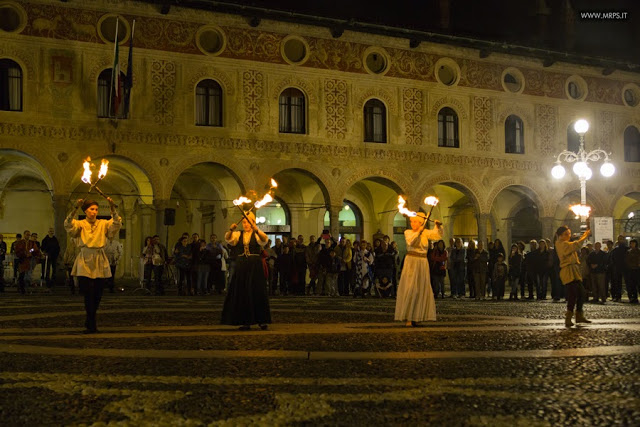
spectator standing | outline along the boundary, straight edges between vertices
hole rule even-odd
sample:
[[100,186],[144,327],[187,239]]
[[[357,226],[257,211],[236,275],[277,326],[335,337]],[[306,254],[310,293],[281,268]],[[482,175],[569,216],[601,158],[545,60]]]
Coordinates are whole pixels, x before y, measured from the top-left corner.
[[335,248],[330,250],[329,254],[330,260],[327,272],[327,277],[326,281],[328,290],[327,289],[328,296],[333,297],[339,296],[337,285],[338,274],[339,274],[342,262],[340,258],[337,257]]
[[518,244],[512,244],[509,257],[509,281],[511,290],[509,300],[518,300],[518,284],[520,280],[521,275],[522,263],[523,258]]
[[535,287],[537,290],[537,266],[539,257],[537,242],[536,240],[532,240],[529,242],[530,248],[529,252],[524,254],[524,269],[526,273],[526,277],[525,282],[527,286],[528,290],[528,300],[533,300],[534,298],[533,291]]
[[30,236],[30,240],[27,241],[27,256],[29,260],[28,266],[28,270],[25,276],[25,281],[28,286],[32,286],[33,278],[33,273],[37,265],[41,263],[42,254],[40,248],[40,244],[36,237],[38,237],[37,233],[32,233]]
[[504,296],[505,287],[505,283],[507,278],[508,272],[508,267],[504,260],[504,255],[500,252],[498,252],[497,259],[492,273],[493,291],[493,300],[502,300]]
[[[174,254],[175,264],[178,271],[178,295],[189,295],[193,293],[192,286],[191,275],[190,271],[192,258],[191,246],[189,244],[189,238],[187,233],[186,237],[183,233],[183,235],[174,249]],[[183,287],[186,283],[186,292],[184,287]]]
[[107,243],[105,247],[105,253],[109,261],[111,276],[107,281],[110,293],[114,293],[115,285],[115,277],[117,266],[122,255],[123,251],[123,247],[116,237],[112,239],[108,239]]
[[640,250],[638,247],[638,243],[637,239],[632,239],[630,242],[630,248],[625,256],[625,262],[627,270],[627,293],[630,303],[635,304],[639,304],[638,296],[638,292],[640,284]]
[[437,300],[438,296],[445,298],[444,283],[444,279],[446,274],[446,270],[448,255],[445,248],[445,244],[443,240],[438,240],[435,244],[430,258],[431,270],[431,282],[434,296]]
[[1,233],[0,236],[0,292],[4,292],[5,288],[4,275],[4,263],[6,258],[7,248],[6,242],[4,242],[4,237]]
[[607,260],[607,254],[601,250],[601,242],[595,242],[594,247],[594,251],[589,254],[587,258],[587,263],[589,267],[590,271],[592,290],[592,302],[597,303],[604,304],[607,297],[605,287],[605,280]]
[[451,276],[452,281],[451,288],[451,298],[460,298],[465,296],[465,277],[466,265],[465,263],[466,253],[463,247],[461,238],[456,238],[453,249],[449,255],[452,267]]
[[203,296],[208,294],[208,279],[211,269],[211,265],[213,261],[212,253],[207,248],[207,242],[203,239],[198,240],[199,250],[195,261],[197,277],[196,286],[195,286],[197,295]]
[[559,259],[555,248],[555,244],[557,240],[557,236],[554,236],[554,241],[553,245],[550,250],[552,265],[549,273],[552,290],[551,288],[551,295],[554,302],[557,302],[564,298],[565,298],[564,286],[563,286],[559,276],[560,269],[559,264]]
[[155,285],[155,289],[154,293],[157,295],[164,295],[164,286],[162,280],[162,276],[167,257],[166,248],[160,243],[160,239],[158,235],[154,235],[144,251],[145,262],[144,275],[145,284],[150,288],[151,280],[151,274],[153,274]]
[[614,302],[620,302],[622,295],[622,282],[626,274],[626,254],[628,250],[626,243],[625,237],[620,234],[617,238],[617,243],[611,254],[612,275],[611,280],[611,297]]
[[225,285],[224,277],[222,269],[224,254],[221,243],[217,239],[217,235],[213,233],[210,237],[210,242],[207,246],[207,249],[210,253],[210,269],[207,286],[209,292],[214,293],[221,294],[224,289]]
[[484,299],[486,291],[486,282],[488,267],[489,256],[488,252],[484,249],[484,245],[482,241],[478,241],[477,248],[472,261],[471,269],[474,279],[476,288],[475,299],[480,300]]
[[551,253],[548,248],[547,240],[540,239],[538,243],[538,250],[537,257],[535,258],[536,286],[536,296],[537,300],[546,300],[547,294],[547,287],[549,276],[549,272],[552,267]]
[[290,247],[287,245],[282,247],[282,253],[277,257],[276,261],[276,265],[278,273],[279,279],[279,294],[285,296],[291,291],[292,291],[291,280],[294,263],[293,258],[290,252]]
[[468,283],[469,289],[469,298],[475,298],[476,294],[474,276],[471,270],[471,266],[475,255],[476,249],[476,243],[472,238],[468,243],[466,250],[466,258],[465,256],[466,264],[466,275]]
[[57,238],[54,234],[54,229],[49,227],[48,235],[43,238],[41,248],[43,253],[46,257],[42,265],[42,276],[46,283],[48,288],[51,288],[55,282],[55,278],[58,258],[61,250],[59,242]]
[[353,261],[354,277],[354,286],[353,297],[361,296],[363,299],[368,291],[370,292],[369,285],[370,287],[370,280],[368,272],[369,271],[369,267],[374,261],[373,255],[367,248],[367,242],[363,240],[353,248],[357,249],[354,253]]

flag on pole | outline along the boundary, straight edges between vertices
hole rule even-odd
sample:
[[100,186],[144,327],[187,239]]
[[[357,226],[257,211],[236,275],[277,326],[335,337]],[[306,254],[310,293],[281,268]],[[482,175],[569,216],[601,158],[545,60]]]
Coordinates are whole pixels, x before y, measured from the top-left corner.
[[119,107],[122,99],[121,84],[120,68],[119,61],[119,51],[118,28],[118,23],[119,21],[116,16],[116,33],[114,41],[115,46],[114,49],[114,61],[112,69],[112,79],[114,92],[113,99],[114,106],[113,107],[114,114],[117,119]]
[[133,40],[135,28],[135,20],[133,20],[132,27],[131,36],[129,42],[129,50],[128,55],[127,70],[125,79],[124,84],[124,117],[128,117],[129,113],[130,101],[130,96],[133,83],[132,74],[132,60]]

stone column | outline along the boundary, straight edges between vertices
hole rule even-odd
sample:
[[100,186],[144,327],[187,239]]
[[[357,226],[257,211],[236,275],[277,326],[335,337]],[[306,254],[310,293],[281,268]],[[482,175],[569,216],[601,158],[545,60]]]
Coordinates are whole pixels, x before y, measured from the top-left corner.
[[58,257],[56,266],[54,266],[56,270],[56,277],[58,282],[63,281],[65,277],[64,274],[59,274],[60,266],[62,265],[67,244],[67,234],[64,225],[64,221],[72,205],[69,201],[69,196],[67,195],[54,194],[52,197],[52,202],[54,214],[54,234],[57,238],[60,245],[60,254]]
[[477,214],[478,230],[478,242],[482,241],[485,246],[485,250],[487,246],[487,222],[489,219],[489,214],[480,213],[482,214]]
[[[151,206],[147,205],[141,205],[139,208],[141,220],[142,239],[146,238],[148,236],[152,236],[153,234],[151,228],[151,218],[152,210]],[[143,244],[143,241],[140,243]]]
[[137,272],[135,269],[137,264],[132,265],[132,257],[137,262],[137,256],[134,256],[133,251],[132,253],[133,247],[132,242],[133,238],[132,221],[131,219],[132,213],[130,210],[125,212],[125,231],[126,235],[124,243],[124,255],[123,260],[125,263],[124,270],[125,274],[133,275]]
[[512,243],[512,234],[513,220],[511,219],[506,219],[505,222],[505,228],[506,226],[505,235],[505,241],[503,241],[503,246],[505,246],[505,249],[509,249],[507,247],[511,248],[510,247]]
[[342,204],[338,205],[334,205],[330,206],[329,210],[330,218],[330,232],[334,239],[338,240],[340,226],[339,221],[339,213],[343,208]]
[[553,243],[553,236],[555,232],[555,218],[553,217],[541,217],[540,220],[542,227],[542,238],[548,238],[552,240]]
[[155,233],[151,233],[152,235],[157,233],[160,237],[160,241],[165,244],[166,247],[169,247],[169,243],[167,241],[167,235],[168,229],[166,225],[164,225],[164,211],[169,205],[169,200],[155,199],[153,203],[156,215],[155,217],[156,223],[155,229]]

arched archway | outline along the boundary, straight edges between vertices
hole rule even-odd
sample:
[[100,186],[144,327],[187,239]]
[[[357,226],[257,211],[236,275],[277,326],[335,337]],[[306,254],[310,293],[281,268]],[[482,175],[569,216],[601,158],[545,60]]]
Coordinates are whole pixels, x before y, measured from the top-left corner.
[[246,190],[244,186],[235,173],[227,167],[218,163],[210,162],[201,162],[184,169],[173,185],[169,202],[169,207],[175,210],[175,226],[170,228],[169,232],[168,245],[172,246],[183,232],[196,233],[208,240],[209,234],[223,235],[229,224],[239,221],[239,213],[231,202]]
[[0,233],[4,233],[5,239],[10,245],[16,233],[21,233],[26,229],[35,230],[44,236],[50,227],[54,227],[54,208],[52,202],[52,196],[54,192],[53,181],[48,171],[34,158],[25,153],[15,150],[0,150]]
[[510,245],[515,242],[521,240],[526,241],[543,237],[550,237],[550,231],[556,223],[551,223],[552,219],[546,220],[548,222],[545,235],[543,235],[543,228],[540,217],[543,209],[538,195],[531,188],[521,185],[508,185],[497,193],[492,202],[491,211],[491,215],[496,224],[495,237],[499,238],[506,244]]
[[[363,218],[362,213],[356,204],[346,199],[343,202],[343,207],[338,216],[339,222],[339,236],[333,236],[338,240],[344,238],[349,239],[353,242],[361,239],[363,235]],[[329,230],[330,228],[330,214],[328,210],[324,217],[324,229]]]
[[621,234],[630,238],[640,238],[640,191],[629,191],[615,201],[613,212],[614,226],[614,242],[616,236]]
[[290,217],[290,232],[293,237],[300,235],[307,236],[313,235],[317,237],[323,228],[323,219],[330,202],[329,192],[324,182],[313,173],[307,170],[298,168],[280,170],[272,176],[279,183],[275,195],[287,206]]

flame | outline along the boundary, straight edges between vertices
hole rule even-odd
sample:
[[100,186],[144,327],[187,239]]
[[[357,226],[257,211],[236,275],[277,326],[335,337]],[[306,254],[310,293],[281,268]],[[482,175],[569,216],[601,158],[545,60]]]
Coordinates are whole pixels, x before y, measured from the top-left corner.
[[439,199],[433,196],[429,196],[424,199],[424,202],[426,205],[435,206],[439,203]]
[[578,205],[574,205],[570,206],[570,210],[576,215],[576,219],[581,218],[585,218],[589,217],[591,209],[591,207],[587,205],[583,205],[579,204]]
[[278,183],[272,178],[271,179],[271,188],[276,188],[278,187]]
[[105,159],[102,159],[102,162],[99,170],[98,179],[101,179],[105,177],[108,171],[108,167],[109,161]]
[[255,206],[256,209],[258,209],[267,204],[273,201],[273,197],[268,193],[262,198],[262,200],[255,202],[254,206]]
[[417,213],[406,208],[405,209],[406,201],[401,195],[399,196],[398,197],[398,209],[401,214],[411,217],[413,217],[417,216]]
[[243,196],[241,196],[237,199],[233,200],[233,204],[237,206],[241,206],[241,205],[246,203],[247,204],[252,202],[251,200]]
[[92,172],[90,166],[91,158],[87,157],[83,163],[84,172],[81,179],[84,183],[91,184],[91,178]]

